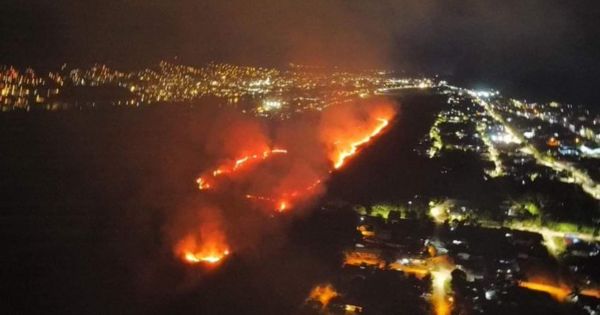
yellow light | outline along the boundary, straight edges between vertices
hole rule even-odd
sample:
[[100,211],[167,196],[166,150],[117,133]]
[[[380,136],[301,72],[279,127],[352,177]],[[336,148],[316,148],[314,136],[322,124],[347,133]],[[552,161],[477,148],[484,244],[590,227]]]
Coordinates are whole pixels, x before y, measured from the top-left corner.
[[449,284],[451,277],[451,271],[444,268],[439,270],[431,272],[432,280],[432,302],[435,309],[436,315],[446,315],[450,314],[451,308],[451,302],[447,298],[449,294]]

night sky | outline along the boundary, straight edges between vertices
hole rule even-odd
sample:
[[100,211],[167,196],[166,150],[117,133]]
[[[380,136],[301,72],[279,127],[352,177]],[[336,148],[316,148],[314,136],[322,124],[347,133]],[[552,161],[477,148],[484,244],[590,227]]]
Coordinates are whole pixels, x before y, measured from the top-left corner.
[[7,0],[0,7],[0,64],[12,64],[20,66],[51,67],[66,62],[83,65],[94,62],[103,62],[116,67],[137,68],[151,65],[162,59],[178,58],[180,63],[195,64],[218,61],[257,65],[276,66],[293,62],[307,64],[361,67],[382,67],[405,70],[411,73],[440,74],[459,84],[498,88],[518,96],[539,99],[555,99],[596,106],[596,90],[600,80],[600,3],[596,1],[513,0],[501,1],[466,0],[304,0],[300,1],[278,0],[131,0],[97,1],[37,0],[31,1]]

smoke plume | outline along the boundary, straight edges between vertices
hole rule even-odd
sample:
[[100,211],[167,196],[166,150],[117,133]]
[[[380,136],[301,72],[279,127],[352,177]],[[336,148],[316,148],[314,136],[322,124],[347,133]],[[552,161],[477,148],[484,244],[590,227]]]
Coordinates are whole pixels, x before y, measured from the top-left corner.
[[174,246],[176,255],[191,263],[204,262],[215,263],[229,254],[229,251],[251,246],[263,236],[280,230],[276,226],[269,231],[263,218],[290,213],[300,213],[308,209],[315,200],[325,192],[328,179],[336,171],[341,171],[352,158],[386,129],[396,114],[396,106],[387,100],[371,100],[347,104],[331,106],[316,115],[306,115],[294,120],[266,123],[257,119],[230,113],[215,118],[206,136],[208,140],[205,147],[206,154],[212,158],[214,164],[200,173],[197,182],[203,204],[195,210],[179,212],[177,220],[172,229],[179,239]]

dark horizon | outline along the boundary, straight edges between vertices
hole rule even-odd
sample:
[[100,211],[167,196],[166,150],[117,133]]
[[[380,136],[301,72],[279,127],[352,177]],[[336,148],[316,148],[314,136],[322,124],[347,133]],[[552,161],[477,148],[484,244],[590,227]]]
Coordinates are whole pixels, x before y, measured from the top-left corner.
[[600,48],[598,36],[600,5],[592,1],[579,2],[575,5],[556,1],[511,1],[483,3],[479,1],[437,1],[424,4],[420,1],[321,1],[313,0],[300,2],[264,0],[250,3],[239,1],[224,3],[217,1],[120,1],[90,1],[71,3],[67,1],[10,2],[3,5],[4,17],[0,22],[0,64],[51,68],[66,62],[73,64],[104,63],[123,68],[140,68],[175,58],[182,64],[199,65],[214,61],[258,66],[280,66],[291,63],[348,67],[377,67],[447,77],[454,82],[474,87],[496,88],[519,97],[580,103],[596,107],[594,90],[600,81]]

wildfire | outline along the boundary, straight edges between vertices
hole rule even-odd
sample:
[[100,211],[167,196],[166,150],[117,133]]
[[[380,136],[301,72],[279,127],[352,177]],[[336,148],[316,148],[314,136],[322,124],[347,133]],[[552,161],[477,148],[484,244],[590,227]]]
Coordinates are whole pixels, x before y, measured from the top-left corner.
[[212,264],[215,264],[222,260],[223,258],[229,254],[228,250],[223,251],[225,252],[219,253],[209,254],[195,253],[189,252],[184,255],[184,258],[187,262],[192,263],[197,263],[204,262]]
[[209,189],[214,186],[210,184],[209,179],[210,177],[215,178],[222,175],[232,173],[241,169],[252,162],[265,160],[274,155],[287,154],[288,152],[287,150],[279,148],[267,150],[260,153],[244,156],[228,164],[220,166],[207,173],[210,175],[203,175],[197,178],[196,181],[198,185],[199,190],[204,190]]
[[278,200],[273,198],[248,194],[245,196],[248,200],[249,199],[268,202],[275,204],[275,210],[278,212],[283,212],[290,208],[292,206],[291,205],[288,201],[284,200]]
[[248,194],[247,193],[245,197],[248,199],[267,202],[274,204],[274,209],[278,212],[284,212],[292,207],[292,201],[300,199],[308,194],[315,189],[319,185],[322,183],[322,179],[317,179],[311,184],[302,189],[283,194],[278,197],[271,197]]
[[[334,159],[334,168],[337,169],[341,168],[344,164],[346,160],[356,154],[361,146],[369,142],[376,136],[380,134],[389,124],[389,119],[381,118],[377,118],[378,123],[375,127],[369,134],[364,137],[346,144],[344,148],[339,148],[338,147],[339,151]],[[336,144],[339,145],[339,142]]]
[[281,200],[278,204],[277,210],[280,212],[284,212],[289,207],[288,202]]
[[[313,134],[315,138],[305,137],[306,127],[310,128],[315,125],[306,126],[301,124],[295,129],[284,129],[283,137],[278,137],[278,143],[295,148],[289,159],[285,159],[282,164],[277,164],[278,168],[268,168],[257,170],[259,175],[269,172],[269,176],[264,182],[260,176],[249,176],[237,177],[232,174],[239,171],[251,171],[251,165],[266,160],[275,155],[281,155],[288,154],[287,148],[277,147],[262,151],[264,147],[252,153],[224,163],[202,174],[195,180],[199,190],[213,189],[217,187],[218,177],[226,175],[231,175],[234,182],[240,180],[244,183],[251,183],[243,187],[259,189],[256,191],[245,191],[245,198],[267,203],[274,212],[287,212],[295,206],[315,195],[317,190],[327,179],[334,170],[343,167],[347,160],[359,153],[363,146],[382,133],[388,126],[396,111],[389,103],[383,104],[354,104],[350,106],[335,106],[322,115],[317,132]],[[312,152],[324,154],[312,157],[306,161],[306,154]],[[268,138],[265,134],[255,135],[259,139]],[[328,162],[332,164],[329,170],[323,167]],[[328,152],[324,153],[323,148],[330,148]],[[304,145],[297,149],[296,145]]]
[[208,233],[201,233],[203,240],[199,243],[194,235],[189,234],[178,243],[175,250],[177,255],[181,257],[183,261],[192,264],[203,263],[212,264],[216,264],[222,261],[225,257],[229,255],[230,253],[227,243],[225,241],[224,235],[219,231],[212,231],[209,236]]
[[262,196],[259,196],[248,194],[245,197],[248,199],[258,200],[261,201],[273,202],[275,201],[271,198]]
[[334,288],[331,284],[322,284],[318,285],[312,289],[307,300],[311,300],[318,301],[322,304],[322,308],[325,308],[333,298],[337,297],[340,295]]
[[206,180],[201,177],[198,177],[196,181],[198,185],[198,188],[201,190],[207,189],[211,188],[211,186]]

